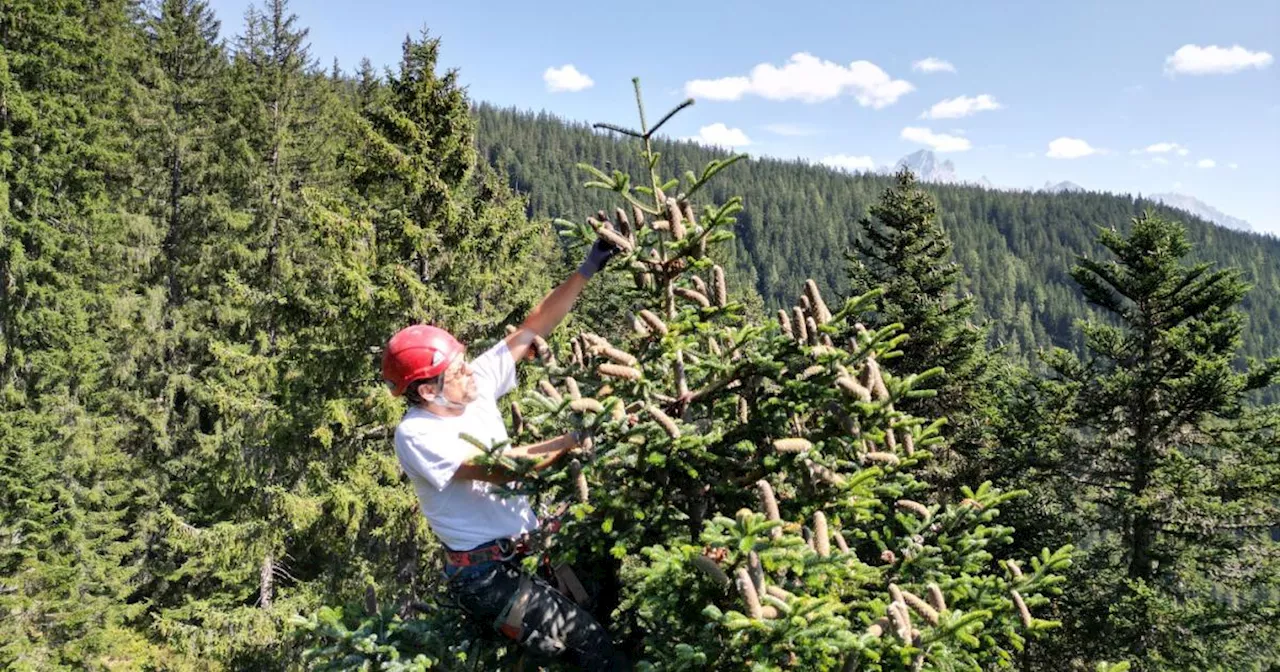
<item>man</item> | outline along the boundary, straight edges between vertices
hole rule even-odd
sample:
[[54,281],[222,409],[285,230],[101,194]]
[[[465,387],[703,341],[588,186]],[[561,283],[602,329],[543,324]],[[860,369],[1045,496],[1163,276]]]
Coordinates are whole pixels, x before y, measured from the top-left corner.
[[[607,631],[585,610],[540,578],[523,571],[518,563],[523,537],[538,530],[538,520],[525,497],[502,497],[494,493],[494,485],[511,481],[514,475],[502,467],[481,465],[479,449],[459,436],[464,433],[488,445],[509,439],[497,401],[516,386],[516,363],[529,352],[536,336],[546,336],[564,319],[592,275],[600,270],[618,249],[599,239],[575,274],[545,297],[518,329],[468,364],[464,346],[446,331],[425,324],[406,327],[391,338],[383,355],[383,375],[397,396],[403,395],[411,402],[395,433],[395,452],[414,487],[424,516],[446,550],[445,575],[448,590],[460,606],[480,623],[489,623],[533,655],[572,662],[587,670],[630,669],[626,660],[614,649]],[[504,451],[507,456],[538,459],[535,469],[548,469],[581,443],[576,433]]]

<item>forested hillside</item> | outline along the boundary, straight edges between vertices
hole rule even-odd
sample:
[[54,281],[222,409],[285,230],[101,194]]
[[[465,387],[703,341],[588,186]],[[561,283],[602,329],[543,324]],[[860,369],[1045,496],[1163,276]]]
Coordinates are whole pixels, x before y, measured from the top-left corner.
[[[1125,230],[1131,218],[1147,207],[1186,224],[1195,258],[1242,269],[1245,281],[1254,286],[1242,303],[1248,316],[1243,352],[1259,358],[1280,348],[1280,238],[1227,230],[1157,204],[1125,195],[1065,192],[1055,194],[930,184],[924,185],[936,198],[942,223],[968,280],[965,290],[975,294],[979,317],[990,321],[990,342],[1022,357],[1055,344],[1077,349],[1082,345],[1075,321],[1091,313],[1068,271],[1078,255],[1097,256],[1102,250],[1096,241],[1099,228]],[[844,294],[848,288],[846,254],[857,234],[857,223],[892,179],[872,174],[851,175],[796,161],[760,158],[741,163],[714,188],[717,199],[739,193],[746,207],[739,219],[734,259],[738,278],[753,283],[769,308],[788,307],[796,289],[812,276],[824,290]],[[585,176],[574,164],[580,161],[635,172],[639,164],[634,142],[620,141],[618,135],[554,117],[481,104],[476,107],[479,148],[488,161],[510,175],[513,188],[528,197],[531,215],[577,218],[603,204],[603,197],[578,189]],[[681,172],[726,154],[688,142],[655,141],[662,156]]]

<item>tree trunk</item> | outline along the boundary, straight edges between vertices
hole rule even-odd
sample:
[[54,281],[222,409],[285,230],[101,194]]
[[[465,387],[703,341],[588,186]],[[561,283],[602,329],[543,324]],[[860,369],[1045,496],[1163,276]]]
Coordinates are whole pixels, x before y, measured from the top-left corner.
[[264,556],[260,571],[259,606],[264,609],[268,609],[272,606],[274,583],[274,562],[271,554],[267,552]]

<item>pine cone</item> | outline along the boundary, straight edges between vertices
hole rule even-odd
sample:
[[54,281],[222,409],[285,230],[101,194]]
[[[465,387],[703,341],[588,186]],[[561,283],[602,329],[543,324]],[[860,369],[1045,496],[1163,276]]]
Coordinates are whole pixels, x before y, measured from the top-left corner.
[[625,366],[634,367],[638,364],[638,360],[630,354],[612,346],[601,349],[601,354],[613,362]]
[[589,412],[599,414],[604,412],[604,407],[598,400],[591,398],[581,398],[570,402],[569,407],[576,412],[583,413]]
[[665,337],[669,332],[667,325],[654,313],[647,309],[641,309],[638,314],[641,319],[655,332]]
[[708,308],[712,305],[706,295],[695,290],[682,287],[676,287],[672,289],[676,295],[696,303],[703,308]]
[[582,396],[576,380],[572,377],[565,377],[564,383],[569,394],[570,399],[575,401],[582,399]]
[[[762,507],[766,514],[767,519],[771,521],[781,521],[777,501],[772,487],[766,480],[760,480],[756,484],[759,491]],[[770,534],[772,538],[777,539],[781,538],[783,531],[780,527],[775,527],[770,530]]]
[[674,198],[666,198],[666,213],[669,219],[671,232],[674,239],[678,241],[683,240],[686,234],[686,229],[684,225],[684,216]]
[[681,431],[675,422],[665,413],[661,409],[651,405],[646,407],[646,410],[653,419],[660,425],[670,438],[677,439],[681,437]]
[[555,402],[560,402],[563,398],[557,389],[547,380],[545,379],[539,381],[539,387],[544,394]]
[[815,548],[819,556],[826,558],[830,556],[830,541],[827,522],[825,515],[822,511],[818,511],[813,514]]
[[587,482],[581,468],[581,464],[576,458],[570,462],[570,472],[573,477],[579,501],[586,503],[589,501],[589,490]]
[[631,380],[637,380],[641,378],[642,372],[638,369],[616,364],[601,364],[596,371],[602,376]]
[[523,432],[524,422],[521,410],[518,404],[514,401],[510,403],[510,408],[513,421],[513,426],[512,431],[513,435],[518,435]]
[[731,584],[731,580],[714,560],[704,555],[693,556],[692,563],[700,570],[719,585],[723,587],[727,587]]
[[778,313],[778,320],[784,333],[790,338],[794,340],[795,336],[791,324],[791,322],[786,311],[779,308]]
[[815,281],[811,279],[806,281],[805,289],[812,307],[810,312],[815,318],[818,324],[825,324],[831,321],[832,316],[825,302],[821,296]]
[[794,323],[796,334],[796,340],[801,343],[808,342],[809,338],[806,323],[806,318],[800,307],[796,306],[792,308]]
[[762,619],[763,615],[757,592],[746,568],[741,566],[736,573],[737,583],[738,589],[743,598],[748,610],[748,615],[754,619]]
[[787,438],[775,440],[773,443],[774,448],[779,452],[786,453],[800,453],[808,450],[812,448],[811,442],[803,438],[795,437],[797,438]]

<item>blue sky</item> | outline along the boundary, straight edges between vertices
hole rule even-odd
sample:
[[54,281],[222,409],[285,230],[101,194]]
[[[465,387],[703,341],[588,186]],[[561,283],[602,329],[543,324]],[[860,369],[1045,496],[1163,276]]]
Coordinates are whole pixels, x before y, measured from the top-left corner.
[[[1067,179],[1094,190],[1128,193],[1183,192],[1269,232],[1280,236],[1280,63],[1280,3],[1275,0],[1123,2],[734,2],[564,3],[377,0],[346,3],[296,0],[289,7],[310,30],[311,54],[327,67],[335,57],[348,73],[366,56],[377,66],[395,65],[404,36],[426,29],[442,39],[442,66],[457,68],[471,98],[586,121],[633,122],[630,77],[640,76],[652,115],[692,94],[698,102],[664,129],[677,137],[700,137],[747,152],[857,167],[887,165],[918,148],[933,148],[955,164],[961,179],[987,178],[997,186],[1030,187]],[[210,0],[227,37],[239,32],[248,0]]]

